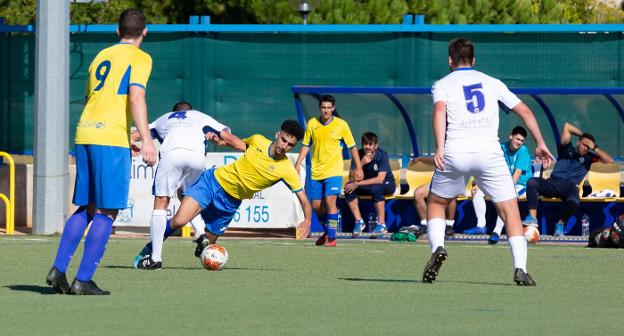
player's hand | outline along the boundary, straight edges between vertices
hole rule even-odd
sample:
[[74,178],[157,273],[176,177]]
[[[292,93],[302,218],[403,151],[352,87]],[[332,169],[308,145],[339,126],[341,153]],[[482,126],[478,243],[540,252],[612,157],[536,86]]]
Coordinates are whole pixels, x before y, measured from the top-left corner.
[[536,158],[540,159],[544,168],[548,167],[556,160],[545,144],[542,143],[537,145],[535,150],[535,154]]
[[443,171],[445,170],[444,155],[444,151],[443,149],[441,150],[437,150],[435,154],[434,155],[434,164],[437,170]]
[[364,165],[370,163],[372,161],[373,157],[371,153],[367,153],[362,157],[361,164]]
[[358,187],[359,186],[357,181],[350,181],[346,184],[345,185],[344,190],[345,194],[348,194],[354,192]]
[[359,181],[363,179],[364,177],[363,171],[360,167],[360,169],[355,169],[354,173],[354,177],[356,181]]
[[142,158],[144,162],[145,163],[149,166],[153,166],[156,162],[156,150],[154,145],[150,138],[148,141],[143,141],[142,150]]
[[300,173],[301,165],[297,165],[297,163],[294,167],[296,171],[299,176],[300,178],[301,176],[301,171]]
[[303,220],[296,228],[296,240],[302,240],[306,239],[309,235],[310,231],[310,221]]

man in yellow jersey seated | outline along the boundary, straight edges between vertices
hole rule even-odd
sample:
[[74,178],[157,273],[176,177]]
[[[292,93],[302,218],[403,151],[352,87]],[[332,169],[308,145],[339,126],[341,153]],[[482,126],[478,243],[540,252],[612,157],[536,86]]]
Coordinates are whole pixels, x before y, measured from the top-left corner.
[[[354,164],[354,181],[361,181],[364,175],[358,151],[354,139],[347,122],[335,115],[335,98],[330,95],[323,95],[319,101],[320,117],[309,119],[301,149],[295,165],[296,172],[312,147],[311,168],[311,179],[308,187],[313,209],[314,209],[324,230],[324,234],[315,242],[317,246],[333,247],[337,244],[335,240],[339,215],[336,201],[342,190],[342,173],[343,169],[342,142],[350,149]],[[320,206],[323,200],[324,209]]]
[[187,191],[176,214],[168,222],[171,231],[181,228],[200,213],[205,222],[205,234],[198,238],[195,254],[198,257],[204,247],[215,242],[226,230],[242,200],[252,198],[255,193],[281,181],[285,183],[287,187],[295,193],[303,209],[305,218],[303,222],[299,223],[298,228],[304,237],[308,234],[310,226],[312,209],[298,176],[291,162],[286,155],[303,136],[304,131],[297,121],[287,120],[282,123],[281,128],[276,134],[273,142],[262,135],[256,134],[242,140],[247,146],[244,155],[231,164],[217,168],[207,169]]

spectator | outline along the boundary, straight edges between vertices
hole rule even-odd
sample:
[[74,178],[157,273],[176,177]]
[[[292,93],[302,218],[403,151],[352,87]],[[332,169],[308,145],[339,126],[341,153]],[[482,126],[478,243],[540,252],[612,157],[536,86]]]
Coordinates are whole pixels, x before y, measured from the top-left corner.
[[[349,181],[344,187],[345,199],[355,219],[355,226],[353,232],[354,237],[360,236],[367,224],[363,221],[358,204],[358,196],[371,196],[377,216],[378,222],[373,228],[369,228],[370,232],[374,235],[386,233],[387,229],[385,222],[385,196],[393,194],[396,188],[393,174],[390,165],[387,152],[378,147],[378,138],[376,134],[372,132],[365,132],[362,136],[362,147],[358,153],[361,158],[361,163],[364,176],[361,181],[353,180]],[[355,174],[356,166],[352,160],[351,167],[351,177]]]
[[[610,163],[614,161],[608,153],[598,148],[592,135],[584,132],[569,123],[565,123],[561,135],[561,145],[558,151],[559,155],[549,179],[537,178],[530,178],[527,183],[527,200],[529,213],[522,223],[526,226],[530,225],[537,226],[537,205],[539,196],[562,198],[564,204],[564,208],[555,227],[555,236],[564,236],[564,224],[571,215],[573,215],[580,202],[579,185],[584,178],[593,162]],[[579,137],[574,148],[571,142],[572,134]]]

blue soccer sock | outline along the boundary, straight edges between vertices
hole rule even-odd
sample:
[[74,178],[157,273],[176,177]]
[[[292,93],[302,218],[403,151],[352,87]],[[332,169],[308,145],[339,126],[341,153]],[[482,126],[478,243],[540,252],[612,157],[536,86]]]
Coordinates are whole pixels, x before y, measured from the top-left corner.
[[54,262],[54,265],[60,272],[65,273],[71,259],[81,240],[88,225],[92,218],[86,210],[86,208],[79,208],[67,221],[64,227],[60,242],[58,248],[56,258]]
[[335,240],[336,236],[337,229],[338,223],[338,213],[334,213],[336,214],[327,214],[327,227],[328,241],[331,241]]
[[326,214],[322,214],[318,216],[317,215],[320,224],[325,234],[326,232],[327,234],[327,216]]
[[83,257],[77,273],[76,278],[81,281],[86,282],[90,281],[92,278],[100,261],[104,254],[108,240],[112,231],[113,220],[107,216],[102,214],[96,214],[93,219],[90,229],[85,240]]
[[[152,247],[152,242],[150,240],[144,247],[139,254],[142,256],[148,255],[152,254],[153,246]],[[167,222],[163,239],[163,242],[177,230],[172,229],[170,224],[170,220],[167,220]]]

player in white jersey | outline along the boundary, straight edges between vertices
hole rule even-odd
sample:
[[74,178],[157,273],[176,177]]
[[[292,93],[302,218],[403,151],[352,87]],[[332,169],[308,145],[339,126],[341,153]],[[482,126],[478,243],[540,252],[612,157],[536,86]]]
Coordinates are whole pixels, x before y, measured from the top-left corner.
[[498,141],[499,109],[498,102],[503,103],[521,118],[535,139],[536,145],[535,156],[541,158],[546,167],[550,164],[552,156],[545,144],[532,111],[523,103],[499,80],[473,69],[474,63],[474,48],[471,42],[463,37],[449,42],[449,62],[451,73],[435,83],[432,89],[434,103],[433,112],[433,126],[436,148],[434,159],[436,170],[433,177],[427,206],[428,234],[432,255],[423,272],[423,282],[434,282],[447,255],[444,245],[445,221],[445,209],[455,196],[464,192],[466,183],[465,178],[473,175],[483,192],[491,196],[499,214],[505,223],[514,263],[514,281],[519,285],[536,285],[526,270],[527,248],[519,213],[514,185]]
[[[246,146],[239,138],[231,134],[230,128],[220,123],[208,115],[192,109],[191,105],[186,102],[179,102],[174,106],[173,111],[165,114],[149,125],[153,137],[161,141],[158,167],[154,178],[153,193],[155,197],[154,206],[150,223],[150,236],[152,244],[147,246],[135,259],[134,267],[144,269],[153,270],[162,268],[162,246],[163,240],[175,231],[170,226],[166,218],[170,199],[178,190],[183,191],[193,184],[205,169],[205,140],[221,141],[235,149],[245,150]],[[197,216],[190,222],[194,228],[196,238],[204,233],[205,225],[201,217]]]

